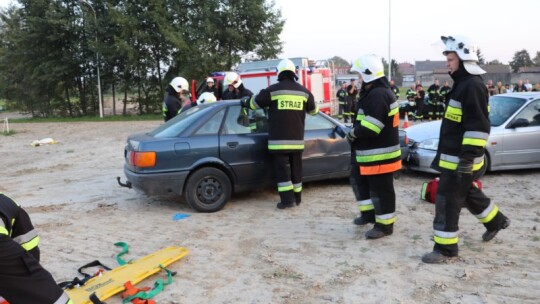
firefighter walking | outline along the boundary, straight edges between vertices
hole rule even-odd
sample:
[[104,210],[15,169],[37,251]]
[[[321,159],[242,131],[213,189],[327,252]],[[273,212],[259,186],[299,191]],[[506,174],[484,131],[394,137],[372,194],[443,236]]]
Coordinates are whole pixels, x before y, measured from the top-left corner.
[[360,99],[353,130],[346,137],[353,148],[354,154],[354,161],[351,174],[351,183],[355,183],[353,189],[361,216],[355,219],[354,224],[363,225],[374,223],[374,228],[366,232],[366,239],[376,239],[393,234],[393,225],[396,220],[395,209],[395,194],[393,182],[393,173],[401,168],[401,154],[398,131],[399,121],[399,107],[388,81],[384,74],[383,63],[374,55],[364,55],[354,61],[352,70],[360,72],[363,80]]
[[433,224],[435,245],[433,251],[423,256],[422,261],[426,263],[441,263],[452,257],[458,256],[458,225],[461,208],[466,207],[485,227],[487,231],[482,235],[483,241],[491,241],[500,230],[508,227],[510,223],[509,219],[500,212],[498,208],[472,181],[479,177],[485,165],[485,150],[490,130],[488,92],[480,75],[486,73],[478,65],[477,47],[467,37],[453,36],[442,37],[442,41],[446,45],[443,53],[447,59],[447,66],[454,83],[453,87],[448,97],[448,101],[440,129],[440,139],[436,156],[431,167],[441,172],[439,184],[436,196],[436,212]]
[[278,82],[262,90],[255,96],[251,98],[244,98],[240,101],[243,107],[248,107],[254,110],[258,108],[268,108],[269,133],[268,138],[268,149],[273,158],[273,164],[280,201],[277,205],[277,209],[285,209],[301,203],[302,179],[302,153],[304,149],[304,132],[306,112],[312,115],[318,114],[318,108],[314,101],[314,97],[308,89],[297,83],[296,67],[291,60],[285,59],[278,64]]
[[349,117],[348,112],[344,109],[346,109],[347,101],[347,89],[346,91],[347,86],[346,82],[341,83],[341,88],[337,91],[336,96],[338,99],[339,106],[338,115],[338,119],[343,119],[344,117],[343,115],[345,114],[345,118],[344,122],[346,123],[348,122],[347,118]]
[[39,245],[39,236],[34,228],[28,215],[18,204],[0,192],[0,295],[12,304],[38,303],[43,304],[60,304],[73,303],[68,296],[56,283],[50,273],[39,264],[40,256]]

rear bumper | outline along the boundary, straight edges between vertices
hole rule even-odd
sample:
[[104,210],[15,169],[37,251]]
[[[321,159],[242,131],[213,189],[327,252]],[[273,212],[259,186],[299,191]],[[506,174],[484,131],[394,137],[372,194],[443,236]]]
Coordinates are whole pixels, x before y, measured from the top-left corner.
[[182,195],[185,182],[189,174],[189,171],[185,171],[169,173],[159,173],[141,174],[131,171],[124,165],[124,173],[127,179],[135,190],[142,192],[149,195],[164,195],[173,193],[175,194]]

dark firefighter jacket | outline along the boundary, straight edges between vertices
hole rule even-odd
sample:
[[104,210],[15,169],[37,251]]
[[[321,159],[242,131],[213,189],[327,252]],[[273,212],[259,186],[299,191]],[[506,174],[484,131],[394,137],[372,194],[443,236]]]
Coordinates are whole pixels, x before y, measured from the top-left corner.
[[433,84],[428,88],[428,98],[430,103],[436,102],[440,101],[440,97],[439,92],[440,86]]
[[337,99],[338,97],[339,104],[346,104],[347,92],[345,89],[340,88],[337,92],[336,95]]
[[[34,228],[27,213],[18,205],[13,200],[1,193],[0,194],[0,243],[11,239],[17,243],[27,251],[29,251],[37,247],[39,243],[39,237],[36,230]],[[4,254],[8,252],[0,252],[0,257]]]
[[305,116],[306,112],[312,115],[318,114],[318,107],[314,101],[314,97],[310,91],[298,83],[291,79],[283,79],[283,80],[262,90],[255,96],[251,98],[250,105],[250,109],[264,108],[268,108],[269,124],[269,132],[268,147],[270,153],[285,153],[297,151],[302,151],[304,148],[304,138]]
[[490,130],[490,124],[488,111],[488,106],[489,98],[487,89],[481,77],[468,73],[462,68],[451,75],[454,80],[454,85],[449,94],[445,112],[441,126],[438,149],[437,154],[431,166],[438,171],[445,170],[456,171],[460,161],[473,164],[473,171],[477,171],[481,169],[484,163],[484,154]]
[[164,99],[162,109],[163,114],[165,122],[175,117],[178,113],[182,106],[180,99],[178,97],[178,93],[169,85],[167,89],[167,94]]
[[448,99],[448,95],[451,89],[452,88],[448,86],[444,86],[439,90],[439,94],[441,98],[441,102],[442,101],[445,103],[447,103]]
[[360,167],[360,173],[363,175],[374,175],[395,172],[401,168],[401,151],[399,143],[399,108],[394,93],[390,90],[388,82],[385,78],[381,78],[374,81],[371,88],[367,89],[365,93],[360,100],[353,132],[356,137],[353,144],[355,152],[355,158]]

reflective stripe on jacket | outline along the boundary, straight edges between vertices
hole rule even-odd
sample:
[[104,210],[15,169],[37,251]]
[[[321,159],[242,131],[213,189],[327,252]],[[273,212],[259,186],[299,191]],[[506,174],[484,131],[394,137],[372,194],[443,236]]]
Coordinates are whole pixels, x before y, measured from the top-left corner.
[[448,170],[452,171],[456,170],[460,161],[465,161],[473,164],[473,171],[477,171],[481,169],[484,164],[484,155],[490,131],[489,112],[489,98],[487,89],[480,76],[465,74],[460,76],[456,76],[454,86],[450,92],[441,127],[437,154],[432,164],[432,168],[436,170]]
[[1,193],[0,194],[0,234],[8,237],[19,244],[27,251],[30,251],[39,245],[39,237],[36,230],[34,228],[27,213],[13,200]]
[[390,89],[386,78],[376,80],[359,101],[359,106],[356,115],[357,119],[353,131],[356,138],[353,144],[355,152],[355,160],[359,165],[361,175],[374,175],[394,172],[401,169],[401,151],[399,143],[399,107],[394,94]]

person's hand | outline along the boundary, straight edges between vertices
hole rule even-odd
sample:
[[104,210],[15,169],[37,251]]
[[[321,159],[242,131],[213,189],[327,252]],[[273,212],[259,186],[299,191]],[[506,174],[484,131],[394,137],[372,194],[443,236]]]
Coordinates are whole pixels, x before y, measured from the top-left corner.
[[245,96],[240,99],[240,103],[243,108],[250,108],[250,101],[251,97],[247,96]]
[[472,175],[473,171],[473,162],[468,160],[460,159],[456,172],[457,172],[458,177],[462,177],[464,175]]
[[347,140],[350,145],[352,145],[354,142],[356,138],[356,136],[354,134],[354,129],[348,133],[346,137]]

